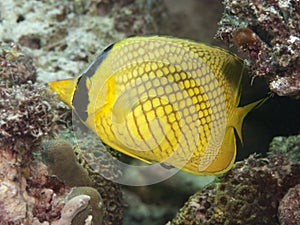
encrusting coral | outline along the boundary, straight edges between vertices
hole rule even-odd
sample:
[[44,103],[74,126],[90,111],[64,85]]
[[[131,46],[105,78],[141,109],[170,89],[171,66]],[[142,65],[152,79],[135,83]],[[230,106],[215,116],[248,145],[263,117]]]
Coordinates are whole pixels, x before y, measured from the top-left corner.
[[[229,172],[217,182],[205,189],[198,192],[191,197],[180,210],[174,219],[167,224],[169,225],[190,225],[195,224],[208,225],[259,224],[278,224],[278,219],[277,214],[279,202],[287,191],[291,188],[300,183],[300,163],[292,161],[285,152],[270,155],[268,158],[259,158],[254,155],[243,161],[236,163],[233,169]],[[283,207],[279,212],[281,212],[288,209]],[[281,217],[284,214],[280,213]]]
[[48,215],[41,214],[42,217],[48,217],[49,221],[60,216],[61,205],[57,200],[53,201],[53,188],[60,186],[56,189],[58,194],[63,194],[64,190],[63,185],[47,177],[47,172],[44,165],[34,160],[34,155],[37,151],[43,137],[49,137],[55,133],[58,117],[58,112],[54,101],[43,85],[34,83],[36,76],[35,68],[30,57],[23,53],[15,43],[8,45],[0,45],[0,115],[0,188],[1,208],[0,212],[1,224],[31,224],[37,217],[38,208],[46,209],[47,205],[42,203],[45,198],[44,192],[47,199],[53,203],[48,211]]
[[300,135],[296,135],[294,136],[284,137],[278,136],[280,137],[274,137],[269,147],[269,151],[268,153],[270,156],[278,154],[284,154],[288,155],[290,159],[294,162],[299,162],[300,160]]
[[[46,164],[49,168],[49,170],[52,174],[57,176],[61,180],[72,187],[90,186],[96,189],[102,197],[104,210],[103,215],[103,225],[116,225],[121,224],[123,215],[123,207],[122,194],[119,185],[108,180],[92,169],[81,152],[83,150],[78,148],[77,144],[74,146],[75,152],[72,145],[62,139],[45,144],[43,154]],[[89,142],[85,144],[86,148],[93,149],[97,149]],[[111,166],[108,162],[108,167],[111,168]],[[74,156],[76,151],[77,157]],[[102,164],[99,160],[98,164]]]
[[87,186],[92,185],[92,181],[89,176],[87,171],[79,164],[71,144],[65,141],[61,140],[54,140],[44,144],[44,145],[42,154],[48,167],[49,174],[55,175],[62,181],[66,184],[71,187],[82,186]]
[[215,37],[229,43],[234,43],[239,47],[248,52],[250,66],[252,73],[256,76],[264,76],[268,78],[269,82],[269,86],[271,90],[281,96],[292,96],[300,99],[300,42],[300,5],[298,0],[266,0],[258,1],[236,0],[223,0],[225,10],[222,18],[219,24],[219,29]]
[[[94,184],[93,187],[97,189],[101,195],[103,199],[105,211],[103,221],[103,225],[121,225],[123,218],[123,208],[124,204],[120,184],[113,182],[114,179],[119,177],[122,173],[115,163],[114,164],[115,157],[109,158],[106,155],[104,151],[109,151],[112,155],[117,156],[118,154],[110,149],[110,147],[101,145],[100,146],[98,137],[95,135],[91,135],[77,140],[77,145],[74,146],[74,150],[82,166],[88,170],[90,178],[92,179]],[[105,179],[101,174],[105,175]]]

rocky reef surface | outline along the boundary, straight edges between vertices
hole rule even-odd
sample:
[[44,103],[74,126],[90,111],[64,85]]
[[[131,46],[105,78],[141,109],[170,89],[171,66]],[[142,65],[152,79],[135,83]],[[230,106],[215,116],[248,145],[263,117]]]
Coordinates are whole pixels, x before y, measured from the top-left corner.
[[[146,187],[122,187],[103,177],[95,168],[97,168],[107,175],[118,176],[122,173],[109,162],[101,160],[101,153],[92,151],[99,148],[98,143],[90,139],[81,139],[80,148],[76,145],[70,132],[71,112],[48,91],[47,81],[77,76],[97,54],[107,45],[126,36],[164,33],[183,37],[187,31],[189,38],[211,40],[208,31],[213,34],[216,24],[212,26],[207,21],[217,20],[218,15],[208,13],[210,17],[193,22],[193,14],[186,16],[181,12],[174,12],[172,18],[165,17],[167,12],[163,0],[116,0],[60,1],[9,0],[0,2],[0,225],[34,225],[125,224],[130,225],[165,224],[203,224],[296,224],[299,219],[299,136],[283,137],[275,137],[270,146],[270,154],[267,158],[256,155],[237,163],[233,170],[224,176],[219,178],[210,186],[202,188],[214,181],[214,177],[201,178],[180,173],[163,183]],[[239,5],[244,6],[242,1],[224,1],[225,11],[218,33],[226,43],[234,43],[247,52],[251,69],[255,75],[268,77],[271,90],[280,95],[286,95],[298,98],[299,94],[299,31],[297,22],[299,1],[255,1],[249,5],[245,5],[245,11],[238,10]],[[206,11],[197,0],[189,0],[195,14],[200,9]],[[211,9],[215,9],[220,13],[219,3],[215,1]],[[175,217],[175,213],[186,200],[191,197]],[[198,23],[205,27],[206,33],[198,29]],[[167,1],[167,7],[172,7],[173,2]],[[179,29],[178,26],[182,26],[188,22],[189,26]],[[96,159],[101,161],[101,168],[97,164]],[[139,174],[133,174],[137,179],[141,178]],[[120,156],[112,151],[115,158]]]
[[219,24],[219,29],[215,37],[229,43],[233,43],[246,52],[248,56],[248,63],[254,76],[263,76],[267,78],[270,90],[281,96],[293,96],[299,99],[300,93],[300,57],[300,4],[298,0],[266,0],[262,1],[232,0],[223,0],[225,10],[223,16]]
[[53,0],[47,1],[8,0],[0,2],[0,40],[8,43],[12,41],[26,48],[34,60],[38,74],[37,79],[43,82],[77,76],[96,55],[101,52],[104,47],[127,36],[151,34],[157,33],[157,26],[164,14],[164,6],[160,0],[123,0],[119,1],[111,0],[78,0],[74,1],[70,0],[58,1]]
[[172,221],[168,222],[167,225],[182,225],[203,224],[207,225],[260,224],[298,224],[297,219],[299,219],[299,190],[300,176],[299,147],[300,135],[287,138],[281,137],[274,138],[268,157],[264,158],[252,154],[249,158],[235,164],[234,168],[222,177],[215,183],[191,196]]
[[120,187],[97,174],[80,164],[84,159],[76,156],[71,144],[63,140],[58,141],[59,131],[68,129],[65,120],[61,120],[67,113],[66,108],[61,106],[51,93],[41,84],[35,82],[35,68],[30,57],[22,52],[16,44],[7,45],[1,43],[0,48],[1,71],[0,102],[1,119],[0,125],[0,224],[32,224],[36,225],[43,224],[65,225],[86,224],[121,224],[123,203]]

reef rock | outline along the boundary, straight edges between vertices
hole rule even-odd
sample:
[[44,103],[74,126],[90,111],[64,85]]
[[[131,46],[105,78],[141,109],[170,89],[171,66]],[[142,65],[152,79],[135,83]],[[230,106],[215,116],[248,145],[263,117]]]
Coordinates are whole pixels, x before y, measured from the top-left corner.
[[[167,224],[170,225],[188,225],[197,224],[206,225],[261,224],[276,224],[278,220],[277,214],[279,203],[286,192],[291,188],[300,183],[300,162],[293,162],[285,152],[272,154],[267,158],[260,158],[256,155],[253,155],[241,162],[237,162],[233,169],[225,175],[217,182],[205,189],[201,190],[192,196],[190,198],[180,210],[174,219]],[[288,200],[282,200],[280,212],[281,217],[283,217],[283,210],[289,210],[285,208],[284,203],[293,204],[295,210],[297,203],[292,200],[289,201],[289,197],[284,198]],[[295,191],[291,194],[288,196],[295,196]]]
[[280,223],[280,225],[295,225],[299,223],[300,219],[300,184],[295,186],[295,187],[290,189],[280,202],[278,211],[278,215]]
[[234,43],[239,47],[248,53],[249,63],[252,72],[254,76],[264,76],[268,79],[270,90],[281,96],[292,96],[300,99],[300,62],[299,58],[300,52],[300,5],[298,0],[268,0],[258,1],[236,0],[223,0],[225,10],[222,18],[219,24],[219,29],[215,37],[229,43]]
[[27,54],[23,53],[18,45],[12,42],[10,44],[0,43],[0,87],[10,87],[14,85],[18,85],[23,84],[29,81],[35,82],[36,78],[36,69],[34,65],[33,66],[33,61],[31,57]]
[[[63,140],[56,140],[45,144],[44,146],[43,157],[47,166],[48,166],[50,174],[55,175],[66,184],[72,187],[76,186],[82,195],[83,190],[87,191],[89,189],[82,189],[82,187],[87,186],[93,187],[94,189],[98,191],[101,196],[104,210],[102,224],[105,225],[117,225],[122,223],[123,213],[123,208],[122,193],[119,185],[103,177],[91,167],[91,163],[96,160],[99,165],[103,161],[107,161],[103,164],[108,170],[113,171],[113,164],[110,164],[108,160],[101,158],[101,152],[97,151],[97,141],[94,142],[90,140],[85,143],[80,145],[83,149],[79,149],[77,145],[72,146],[71,144]],[[83,145],[90,150],[95,150],[98,154],[98,158],[91,155],[87,161],[82,152],[84,149]],[[115,174],[119,175],[118,170]]]
[[32,210],[34,202],[35,201],[33,197],[29,196],[28,192],[24,191],[27,185],[26,179],[20,175],[20,171],[18,169],[19,163],[17,158],[17,154],[12,151],[0,149],[0,221],[5,223],[15,224],[19,224],[24,221],[32,214],[31,210]]

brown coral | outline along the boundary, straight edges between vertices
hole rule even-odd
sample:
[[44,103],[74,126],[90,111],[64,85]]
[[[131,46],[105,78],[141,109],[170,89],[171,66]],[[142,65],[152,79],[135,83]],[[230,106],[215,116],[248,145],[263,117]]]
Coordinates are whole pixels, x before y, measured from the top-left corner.
[[82,186],[87,186],[92,185],[92,181],[88,175],[88,172],[79,164],[75,155],[71,144],[65,141],[61,140],[56,140],[54,141],[50,141],[44,144],[44,148],[43,155],[47,164],[48,168],[49,174],[57,176],[61,180],[66,184],[71,187]]
[[[0,224],[7,225],[32,224],[35,220],[37,224],[40,222],[46,221],[50,222],[59,219],[63,203],[60,201],[58,196],[65,195],[68,190],[65,189],[63,183],[59,182],[54,178],[48,177],[45,165],[37,161],[33,161],[25,154],[22,155],[13,150],[5,150],[0,148]],[[25,160],[28,167],[24,168],[22,165]]]
[[1,224],[32,224],[33,222],[46,221],[50,222],[59,218],[62,207],[63,206],[55,196],[60,195],[64,195],[66,190],[63,183],[54,178],[49,177],[45,165],[34,158],[42,137],[53,135],[57,127],[56,123],[59,117],[57,108],[52,96],[43,85],[31,82],[35,80],[35,68],[30,57],[23,54],[17,46],[13,45],[9,47],[1,45],[0,60],[1,65],[0,70],[0,137],[0,183],[1,207],[0,214]]
[[24,84],[20,86],[13,86],[10,88],[0,88],[0,111],[1,115],[0,124],[0,145],[4,148],[8,149],[9,148],[16,150],[22,148],[29,150],[32,146],[40,141],[42,137],[50,134],[54,130],[55,122],[58,118],[55,114],[55,108],[51,101],[46,99],[48,96],[51,100],[50,94],[42,86],[35,84]]
[[55,123],[58,118],[56,115],[56,105],[54,102],[53,98],[43,85],[31,83],[36,80],[36,70],[32,63],[32,59],[28,56],[23,54],[17,45],[13,44],[9,46],[0,43],[0,111],[1,115],[0,122],[0,146],[5,149],[12,149],[16,150],[20,149],[33,151],[31,148],[41,140],[41,137],[51,134],[54,129]]

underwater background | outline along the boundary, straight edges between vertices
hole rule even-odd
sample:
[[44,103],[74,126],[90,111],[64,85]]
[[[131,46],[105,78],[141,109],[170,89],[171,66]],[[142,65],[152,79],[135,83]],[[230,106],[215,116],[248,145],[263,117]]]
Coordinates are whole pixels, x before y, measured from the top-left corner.
[[[265,0],[257,1],[233,0],[214,1],[204,0],[66,0],[62,1],[30,0],[9,0],[0,2],[0,213],[0,225],[19,224],[97,224],[127,225],[168,224],[299,224],[300,218],[300,157],[300,58],[300,1]],[[123,175],[98,149],[103,147],[95,137],[76,139],[72,130],[72,112],[49,91],[48,82],[78,76],[106,46],[124,38],[139,35],[164,35],[184,38],[219,46],[237,54],[247,62],[249,68],[243,73],[241,106],[261,98],[272,96],[262,105],[248,114],[243,125],[243,145],[238,143],[237,160],[233,169],[221,176],[197,176],[180,172],[166,181],[148,186],[134,187],[117,184],[103,177],[102,172],[117,177]],[[105,151],[109,151],[115,157],[134,164],[138,162],[122,155],[105,146]],[[144,179],[142,174],[129,174],[135,179]],[[100,175],[95,168],[102,170]]]

